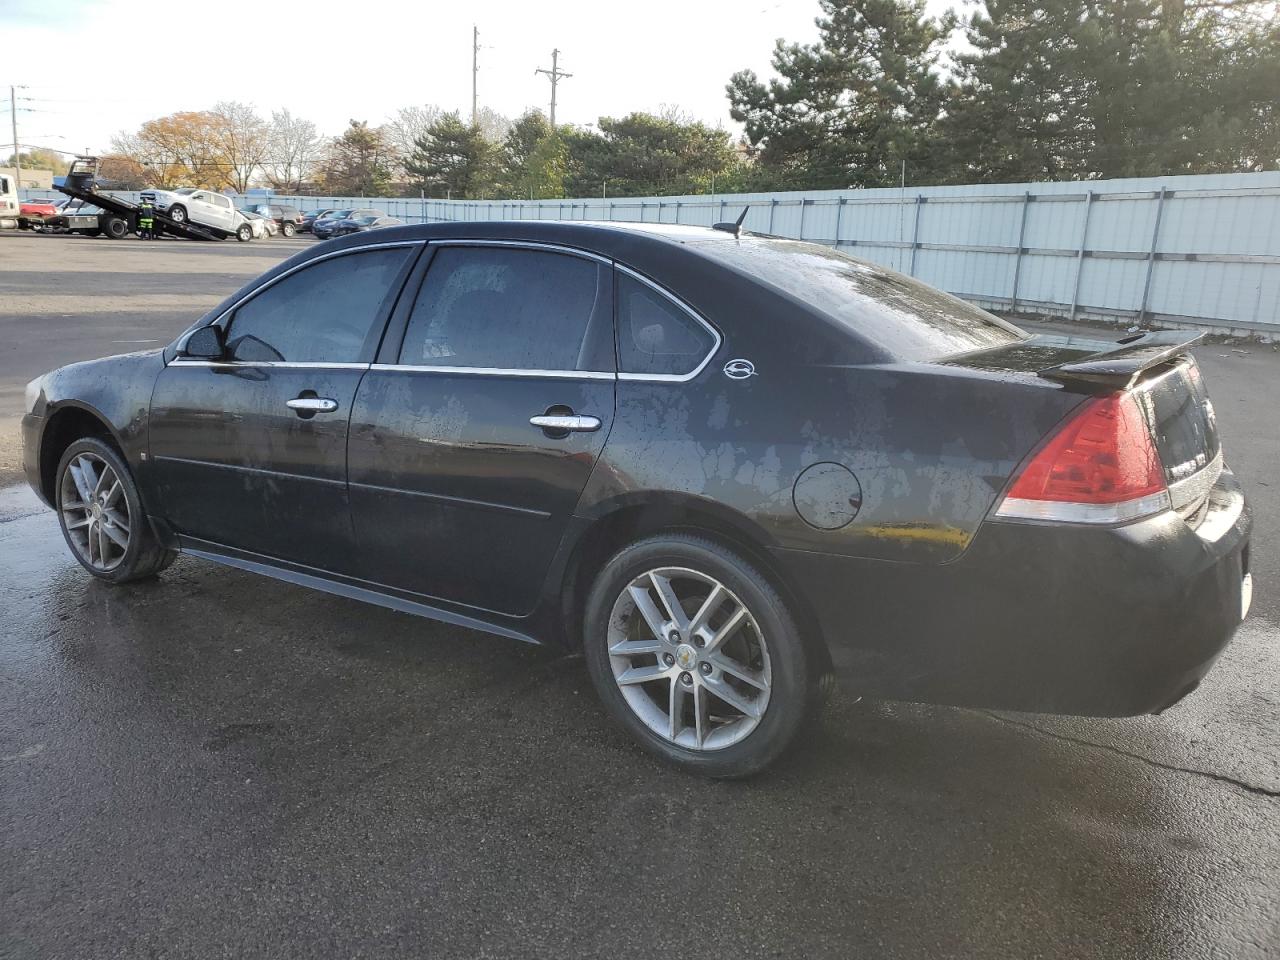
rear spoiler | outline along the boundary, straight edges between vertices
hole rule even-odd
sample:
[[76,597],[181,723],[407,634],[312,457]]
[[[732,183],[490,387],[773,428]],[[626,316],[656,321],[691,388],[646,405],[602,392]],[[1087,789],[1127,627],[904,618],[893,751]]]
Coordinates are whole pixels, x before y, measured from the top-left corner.
[[1075,361],[1068,362],[1038,371],[1039,376],[1067,384],[1084,385],[1114,390],[1125,390],[1132,386],[1143,372],[1167,362],[1186,352],[1190,346],[1202,339],[1203,333],[1189,334],[1184,331],[1167,330],[1147,332],[1120,339],[1115,348],[1099,352]]

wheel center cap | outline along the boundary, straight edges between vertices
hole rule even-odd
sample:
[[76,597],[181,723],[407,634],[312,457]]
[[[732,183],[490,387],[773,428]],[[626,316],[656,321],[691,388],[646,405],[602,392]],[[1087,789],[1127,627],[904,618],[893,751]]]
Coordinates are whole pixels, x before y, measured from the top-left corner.
[[676,664],[683,670],[688,670],[692,668],[696,662],[697,658],[696,650],[690,644],[682,644],[676,649],[675,656]]
[[97,503],[93,503],[91,507],[91,514],[96,519],[101,519],[102,511],[101,505]]

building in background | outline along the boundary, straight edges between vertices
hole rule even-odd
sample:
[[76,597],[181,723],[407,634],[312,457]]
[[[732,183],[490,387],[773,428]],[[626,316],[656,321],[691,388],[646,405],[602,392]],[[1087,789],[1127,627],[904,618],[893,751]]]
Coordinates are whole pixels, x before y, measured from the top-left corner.
[[[19,188],[39,190],[51,190],[53,185],[53,171],[48,169],[30,169],[23,165],[21,173],[21,184],[15,182],[15,186]],[[6,167],[0,166],[0,176],[5,176],[14,181],[17,173],[12,166]]]

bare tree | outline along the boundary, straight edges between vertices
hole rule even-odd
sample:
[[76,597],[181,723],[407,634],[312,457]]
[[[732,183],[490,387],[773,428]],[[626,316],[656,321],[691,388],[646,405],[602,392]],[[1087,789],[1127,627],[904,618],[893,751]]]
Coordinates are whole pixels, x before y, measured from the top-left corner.
[[430,127],[439,120],[443,113],[441,108],[432,104],[400,108],[389,121],[383,125],[382,129],[397,155],[397,176],[404,176],[404,165],[414,152],[417,139],[426,134]]
[[273,113],[269,131],[270,145],[262,165],[266,181],[275,190],[287,193],[300,193],[305,182],[311,178],[324,154],[325,142],[318,134],[314,123],[292,115],[287,108]]
[[217,118],[219,143],[227,166],[225,174],[226,183],[240,193],[245,192],[265,160],[270,142],[268,127],[251,105],[235,101],[223,101],[216,104],[210,113]]
[[492,143],[501,143],[510,131],[513,125],[512,120],[489,107],[481,106],[478,111],[476,123],[483,137]]

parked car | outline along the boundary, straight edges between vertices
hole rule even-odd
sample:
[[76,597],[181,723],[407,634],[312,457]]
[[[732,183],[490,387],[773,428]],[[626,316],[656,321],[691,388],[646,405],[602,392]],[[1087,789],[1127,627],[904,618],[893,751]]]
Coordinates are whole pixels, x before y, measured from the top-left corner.
[[323,219],[332,216],[344,217],[351,212],[348,210],[326,209],[305,212],[299,228],[302,232],[311,232],[314,222],[318,219]]
[[1144,333],[1117,341],[1031,334],[914,279],[814,244],[688,226],[533,222],[420,224],[338,239],[273,267],[161,349],[65,366],[30,383],[22,426],[27,481],[56,512],[71,553],[91,575],[116,584],[155,575],[180,551],[299,584],[516,639],[580,648],[606,710],[647,750],[699,773],[736,777],[761,769],[791,742],[815,706],[823,678],[835,671],[856,695],[1103,717],[1160,712],[1186,695],[1208,671],[1248,611],[1250,511],[1224,458],[1207,393],[1184,332]]
[[156,210],[178,223],[189,223],[216,228],[227,233],[235,233],[242,222],[242,218],[229,197],[213,191],[193,188],[182,188],[174,191],[160,190],[148,190],[140,192],[142,199],[150,201]]
[[52,233],[67,233],[86,236],[96,236],[100,234],[102,221],[106,212],[99,208],[80,199],[64,199],[57,204],[55,215],[46,220],[43,229]]
[[41,230],[47,220],[57,215],[58,209],[58,201],[53,199],[34,199],[20,202],[18,220],[19,229]]
[[340,236],[352,233],[363,232],[374,229],[391,226],[403,225],[404,221],[395,217],[385,216],[367,216],[363,217],[350,217],[334,221],[331,236]]
[[267,204],[250,205],[247,209],[273,221],[279,233],[286,237],[292,237],[300,230],[304,219],[303,215],[296,207],[284,205]]
[[[358,209],[345,212],[345,216],[340,217],[336,216],[320,219],[313,223],[312,232],[317,239],[327,239],[338,234],[339,224],[344,224],[351,220],[369,217],[377,218],[386,216],[384,211],[373,209]],[[346,232],[346,228],[342,227],[342,232]]]
[[249,224],[252,230],[252,238],[259,239],[274,236],[278,233],[278,228],[273,220],[267,218],[251,210],[240,209],[239,213]]

